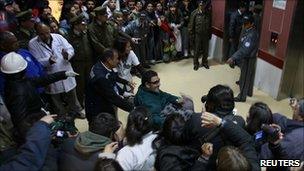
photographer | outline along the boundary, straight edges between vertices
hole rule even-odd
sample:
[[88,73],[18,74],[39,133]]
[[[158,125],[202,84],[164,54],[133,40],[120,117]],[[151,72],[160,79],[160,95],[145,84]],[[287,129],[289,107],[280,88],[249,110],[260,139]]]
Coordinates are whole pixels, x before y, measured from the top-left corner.
[[[62,150],[59,157],[59,166],[58,170],[70,171],[85,170],[93,170],[96,162],[98,158],[98,154],[104,150],[106,145],[110,144],[114,138],[115,133],[121,126],[119,122],[113,115],[106,113],[101,113],[91,119],[93,120],[89,124],[89,130],[81,133],[76,137],[66,139],[62,146],[61,145]],[[121,139],[116,138],[117,141]]]
[[41,170],[42,167],[45,161],[45,160],[51,140],[51,131],[49,125],[50,124],[55,120],[53,118],[57,115],[48,115],[41,118],[40,121],[36,122],[27,133],[26,140],[25,144],[22,145],[19,150],[20,153],[6,163],[0,166],[0,170],[2,171],[9,170],[33,170],[31,171]]
[[304,123],[288,119],[284,116],[279,114],[273,114],[269,108],[265,103],[257,102],[251,106],[247,120],[247,125],[246,127],[248,132],[253,135],[256,142],[256,149],[260,154],[260,159],[297,159],[304,160],[304,149],[303,145],[304,139]]

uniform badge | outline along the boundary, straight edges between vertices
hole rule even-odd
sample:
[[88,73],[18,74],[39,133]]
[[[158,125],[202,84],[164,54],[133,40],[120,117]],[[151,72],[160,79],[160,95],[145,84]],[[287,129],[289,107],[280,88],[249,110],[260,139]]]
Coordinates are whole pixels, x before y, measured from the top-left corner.
[[245,47],[249,47],[250,45],[250,43],[249,42],[245,42]]
[[90,77],[91,79],[95,77],[95,75],[93,69],[93,67],[90,72]]
[[29,63],[30,62],[32,61],[30,57],[28,56],[27,55],[26,59]]

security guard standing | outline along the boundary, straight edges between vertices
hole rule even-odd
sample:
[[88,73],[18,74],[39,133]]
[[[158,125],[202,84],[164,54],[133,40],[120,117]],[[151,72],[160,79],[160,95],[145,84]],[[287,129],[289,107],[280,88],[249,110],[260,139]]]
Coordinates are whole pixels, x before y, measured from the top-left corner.
[[247,96],[252,96],[253,94],[253,89],[255,70],[256,59],[256,55],[258,48],[258,34],[254,26],[254,19],[252,15],[248,14],[243,17],[243,26],[244,30],[242,34],[240,39],[239,48],[227,61],[228,64],[231,64],[235,62],[235,60],[240,60],[242,61],[241,70],[240,80],[239,81],[240,93],[235,99],[236,102],[245,102]]
[[35,22],[32,16],[32,10],[30,9],[26,11],[23,11],[17,14],[16,17],[18,19],[19,25],[17,29],[15,34],[19,42],[19,44],[20,48],[27,49],[28,49],[28,44],[31,39],[36,36],[35,29],[34,31],[34,26]]
[[84,102],[84,97],[85,83],[86,85],[88,75],[93,64],[92,61],[93,54],[93,50],[91,46],[88,38],[87,29],[87,25],[85,19],[85,18],[81,13],[80,15],[73,17],[70,21],[71,26],[71,30],[69,31],[67,39],[73,47],[75,52],[75,54],[71,61],[72,66],[75,72],[79,73],[79,77],[76,77],[77,87],[76,85],[76,90],[78,99],[82,106],[83,106]]
[[206,68],[207,69],[209,69],[208,61],[207,60],[208,56],[209,44],[209,40],[211,37],[211,29],[212,13],[210,9],[206,8],[207,6],[207,0],[199,0],[199,5],[197,9],[193,11],[190,18],[189,26],[189,32],[192,46],[194,46],[194,56],[193,60],[194,64],[194,70],[198,70],[199,66],[199,62],[198,60],[201,55],[202,57],[202,66]]
[[[99,6],[93,10],[93,15],[95,16],[94,20],[88,27],[88,32],[90,40],[94,50],[94,53],[98,56],[102,55],[105,49],[108,48],[112,47],[113,41],[120,35],[129,39],[131,39],[131,37],[119,30],[115,29],[112,25],[108,23],[108,14],[106,10],[108,8]],[[93,62],[95,63],[97,61],[96,57]]]

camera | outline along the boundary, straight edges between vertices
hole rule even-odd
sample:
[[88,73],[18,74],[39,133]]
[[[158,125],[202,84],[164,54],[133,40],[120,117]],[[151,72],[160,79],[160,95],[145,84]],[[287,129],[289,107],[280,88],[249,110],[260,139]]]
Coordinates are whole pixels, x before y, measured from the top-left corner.
[[256,133],[255,134],[255,138],[256,142],[264,142],[268,141],[272,142],[277,141],[280,137],[280,128],[271,126],[270,125],[262,124],[261,129],[262,130]]
[[76,115],[73,113],[68,113],[70,114],[59,116],[54,120],[56,121],[51,124],[51,135],[53,140],[53,144],[59,144],[63,142],[64,140],[65,139],[69,137],[68,134],[68,132],[73,135],[74,133],[75,135],[78,131],[76,127],[74,122],[75,118]]

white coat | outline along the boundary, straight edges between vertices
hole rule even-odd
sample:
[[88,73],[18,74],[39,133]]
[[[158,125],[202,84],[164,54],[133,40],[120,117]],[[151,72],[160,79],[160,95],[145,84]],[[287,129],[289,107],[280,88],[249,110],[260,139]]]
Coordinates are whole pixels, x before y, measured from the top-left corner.
[[[67,40],[65,38],[58,34],[51,34],[52,39],[51,48],[48,45],[41,41],[41,39],[37,36],[30,40],[29,45],[29,50],[36,59],[43,65],[44,69],[47,74],[50,74],[61,71],[73,71],[73,69],[69,61],[73,56],[74,54],[74,50],[71,44],[69,44]],[[74,77],[68,77],[67,79],[59,81],[49,85],[44,91],[48,94],[57,94],[61,93],[68,92],[76,87],[76,81]],[[64,49],[68,54],[68,60],[64,59],[62,55],[62,50]],[[50,64],[49,59],[51,56],[55,57],[56,61],[54,64]]]

